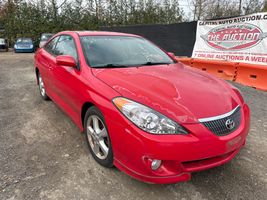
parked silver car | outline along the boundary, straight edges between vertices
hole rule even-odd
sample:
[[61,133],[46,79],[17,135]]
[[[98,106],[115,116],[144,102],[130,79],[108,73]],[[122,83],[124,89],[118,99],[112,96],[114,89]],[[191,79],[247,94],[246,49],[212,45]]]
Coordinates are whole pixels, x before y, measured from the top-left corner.
[[41,36],[39,46],[40,48],[44,46],[45,44],[54,34],[50,33],[43,33]]
[[5,50],[7,53],[8,49],[8,44],[7,39],[1,38],[0,39],[0,50]]

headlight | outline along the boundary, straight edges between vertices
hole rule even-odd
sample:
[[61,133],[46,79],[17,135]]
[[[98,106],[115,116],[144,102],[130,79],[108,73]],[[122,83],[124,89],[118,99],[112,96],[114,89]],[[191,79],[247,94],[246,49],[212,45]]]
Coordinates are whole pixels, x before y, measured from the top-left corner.
[[150,108],[138,103],[122,97],[118,97],[113,99],[113,102],[118,109],[132,122],[141,129],[147,132],[154,134],[187,134],[188,132],[181,126],[172,120],[163,115],[156,111]]
[[14,46],[15,50],[17,47],[16,43]]
[[31,43],[30,48],[33,48],[33,45]]

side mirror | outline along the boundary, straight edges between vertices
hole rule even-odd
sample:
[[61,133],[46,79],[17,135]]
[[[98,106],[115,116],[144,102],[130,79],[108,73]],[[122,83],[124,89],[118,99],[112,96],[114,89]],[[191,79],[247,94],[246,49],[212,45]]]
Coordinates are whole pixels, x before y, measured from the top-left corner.
[[75,60],[72,56],[66,55],[59,55],[61,56],[57,56],[56,59],[56,64],[59,65],[71,67],[75,68],[77,65]]

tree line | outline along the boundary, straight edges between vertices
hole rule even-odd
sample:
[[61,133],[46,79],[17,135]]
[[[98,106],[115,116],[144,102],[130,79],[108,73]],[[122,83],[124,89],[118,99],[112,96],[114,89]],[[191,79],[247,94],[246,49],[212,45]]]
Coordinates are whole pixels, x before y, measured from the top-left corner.
[[184,21],[184,14],[182,9],[180,9],[178,0],[165,0],[161,1],[149,0],[67,0],[60,1],[54,0],[35,0],[31,1],[25,0],[0,0],[0,22],[4,27],[4,33],[7,38],[11,40],[21,36],[37,39],[41,33],[48,32],[55,33],[64,30],[96,30],[103,26],[112,26],[138,24],[150,24],[161,23],[166,24]]
[[[7,37],[12,44],[17,37],[30,37],[37,41],[41,33],[49,32],[54,33],[64,30],[96,30],[103,26],[115,26],[139,24],[164,24],[177,23],[194,19],[210,19],[214,18],[234,16],[256,12],[264,10],[267,6],[266,1],[256,0],[243,0],[241,11],[238,5],[239,0],[188,0],[188,7],[183,7],[179,6],[185,1],[173,0],[0,0],[0,28],[4,26],[4,32],[0,33],[0,37]],[[193,14],[191,17],[185,14],[185,11],[191,10]]]

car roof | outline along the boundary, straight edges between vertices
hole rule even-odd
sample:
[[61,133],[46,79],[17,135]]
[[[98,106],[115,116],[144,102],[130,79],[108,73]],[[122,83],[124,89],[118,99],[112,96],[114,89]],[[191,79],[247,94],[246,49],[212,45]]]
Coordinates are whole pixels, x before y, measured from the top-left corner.
[[116,32],[100,31],[64,31],[57,34],[66,34],[75,32],[76,33],[80,36],[99,36],[97,35],[102,36],[127,36],[138,37],[142,37],[137,35],[125,33]]

